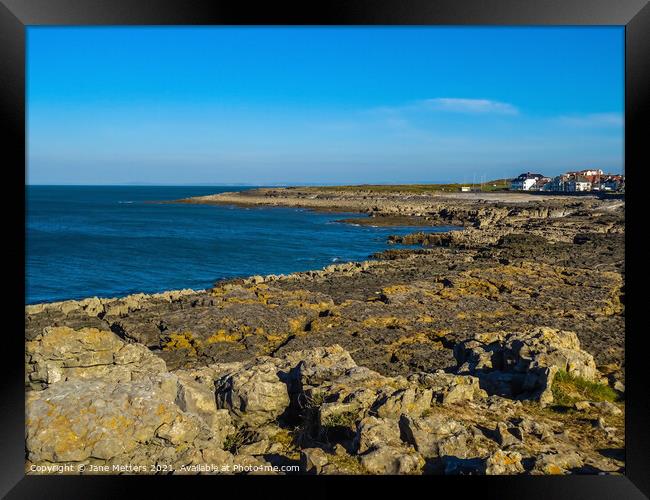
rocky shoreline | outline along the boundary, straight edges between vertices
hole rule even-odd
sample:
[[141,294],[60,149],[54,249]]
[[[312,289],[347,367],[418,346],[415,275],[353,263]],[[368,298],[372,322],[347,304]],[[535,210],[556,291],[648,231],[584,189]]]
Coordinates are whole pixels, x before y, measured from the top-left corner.
[[[623,473],[624,469],[624,202],[583,197],[524,198],[502,194],[485,197],[327,188],[279,188],[220,194],[181,202],[296,206],[312,209],[361,213],[358,221],[398,225],[410,220],[423,228],[415,234],[389,238],[394,247],[365,262],[339,264],[317,271],[223,281],[208,289],[26,306],[26,471],[40,474],[50,466],[69,466],[72,473],[149,473],[506,474]],[[427,234],[426,225],[460,225],[465,230]],[[142,464],[145,470],[124,468],[127,464]]]

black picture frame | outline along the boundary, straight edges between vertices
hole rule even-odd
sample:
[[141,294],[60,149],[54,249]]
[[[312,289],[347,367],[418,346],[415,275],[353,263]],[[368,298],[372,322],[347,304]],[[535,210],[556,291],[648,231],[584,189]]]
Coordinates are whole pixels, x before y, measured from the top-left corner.
[[[642,498],[650,495],[650,435],[646,418],[650,416],[645,357],[641,344],[646,330],[641,327],[643,319],[643,258],[647,252],[636,236],[642,234],[643,213],[633,207],[642,205],[643,169],[650,165],[645,133],[648,128],[650,77],[650,6],[646,0],[373,0],[303,2],[292,6],[275,3],[254,4],[243,1],[149,0],[0,0],[0,99],[2,115],[5,196],[10,193],[6,208],[11,224],[5,224],[5,269],[9,277],[3,317],[11,319],[3,333],[4,354],[1,365],[6,372],[0,385],[0,494],[9,498],[111,498],[127,495],[141,484],[151,496],[155,490],[188,492],[188,481],[218,495],[252,493],[268,497],[272,489],[285,495],[337,496],[359,486],[367,497],[386,493],[406,495],[478,495],[482,498]],[[625,153],[627,202],[626,219],[626,260],[634,271],[626,276],[626,476],[500,477],[337,477],[206,477],[187,479],[183,477],[85,476],[25,476],[24,471],[24,337],[19,333],[24,326],[24,252],[25,220],[18,215],[18,204],[25,206],[25,133],[25,27],[32,25],[253,25],[257,24],[304,25],[613,25],[625,26]],[[441,486],[452,487],[444,494]]]

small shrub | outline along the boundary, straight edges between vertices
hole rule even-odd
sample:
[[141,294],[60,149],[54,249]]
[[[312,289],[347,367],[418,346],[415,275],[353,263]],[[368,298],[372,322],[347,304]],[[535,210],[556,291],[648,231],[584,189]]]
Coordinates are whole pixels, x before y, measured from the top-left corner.
[[224,441],[223,449],[234,453],[249,440],[249,433],[241,429],[232,434],[226,437]]
[[327,428],[342,427],[352,428],[356,426],[356,422],[358,415],[354,412],[347,411],[339,414],[331,415],[325,418],[322,422],[322,426]]
[[584,400],[591,401],[605,401],[614,402],[618,400],[618,396],[616,392],[606,384],[589,381],[579,376],[573,375],[561,370],[556,375],[553,382],[552,391],[554,399],[554,404],[558,406],[572,407],[575,402]]
[[333,465],[337,471],[337,473],[359,475],[367,475],[369,473],[356,457],[346,454],[341,455],[335,454],[329,456],[329,463]]

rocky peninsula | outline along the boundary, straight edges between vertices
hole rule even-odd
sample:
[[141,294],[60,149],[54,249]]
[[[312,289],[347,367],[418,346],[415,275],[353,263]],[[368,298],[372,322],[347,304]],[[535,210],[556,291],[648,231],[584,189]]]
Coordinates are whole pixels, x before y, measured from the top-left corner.
[[[26,306],[26,472],[43,474],[59,466],[76,473],[444,474],[552,474],[624,472],[624,272],[624,200],[503,193],[446,193],[409,186],[258,189],[183,200],[178,202],[297,207],[360,214],[342,223],[421,226],[421,232],[388,238],[393,247],[364,262],[345,263],[285,276],[257,276],[218,282],[210,290],[186,290],[111,299],[96,298]],[[465,229],[444,233],[427,232],[427,226],[458,225]]]

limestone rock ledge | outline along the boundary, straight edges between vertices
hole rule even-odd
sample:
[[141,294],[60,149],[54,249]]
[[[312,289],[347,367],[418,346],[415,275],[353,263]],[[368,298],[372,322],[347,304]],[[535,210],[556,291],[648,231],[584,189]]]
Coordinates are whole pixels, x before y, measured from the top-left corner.
[[[622,473],[622,459],[598,451],[622,447],[622,433],[610,425],[618,416],[604,405],[587,405],[590,411],[603,413],[587,440],[581,419],[565,419],[542,408],[540,392],[523,392],[516,374],[537,379],[560,368],[594,377],[593,358],[580,349],[577,337],[548,328],[509,334],[494,339],[472,338],[456,350],[460,370],[454,373],[444,371],[389,377],[359,365],[339,344],[230,363],[217,363],[197,368],[168,371],[163,361],[141,344],[126,343],[111,331],[88,328],[48,327],[26,345],[27,380],[26,421],[27,472],[35,470],[32,466],[72,465],[92,473],[92,466],[139,464],[146,468],[125,473],[221,473],[244,472],[285,473],[278,467],[292,465],[301,473],[338,474],[533,474],[583,472]],[[513,383],[509,394],[496,394],[488,378],[496,371],[506,375],[499,384]],[[551,376],[544,381],[548,388],[553,382]]]

